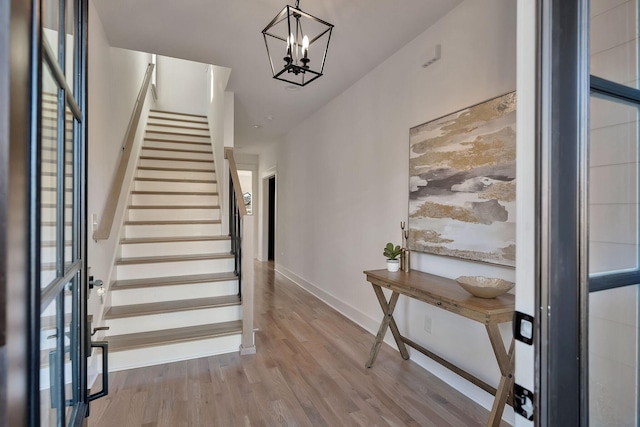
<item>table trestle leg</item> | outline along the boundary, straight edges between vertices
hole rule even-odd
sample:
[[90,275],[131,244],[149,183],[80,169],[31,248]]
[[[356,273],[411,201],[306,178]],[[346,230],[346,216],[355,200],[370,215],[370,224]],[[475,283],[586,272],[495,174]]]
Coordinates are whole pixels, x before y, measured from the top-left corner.
[[393,313],[399,297],[398,292],[393,292],[388,303],[381,288],[377,285],[373,285],[374,290],[384,314],[384,316],[379,328],[377,335],[368,360],[366,364],[368,368],[372,366],[377,356],[384,339],[388,327],[390,329],[402,356],[406,361],[409,357],[409,354],[400,334],[396,323],[393,317]]
[[496,324],[485,325],[501,373],[501,377],[499,383],[489,419],[488,426],[499,426],[500,424],[505,405],[514,382],[514,339],[512,338],[508,352],[506,351],[503,340],[498,327]]

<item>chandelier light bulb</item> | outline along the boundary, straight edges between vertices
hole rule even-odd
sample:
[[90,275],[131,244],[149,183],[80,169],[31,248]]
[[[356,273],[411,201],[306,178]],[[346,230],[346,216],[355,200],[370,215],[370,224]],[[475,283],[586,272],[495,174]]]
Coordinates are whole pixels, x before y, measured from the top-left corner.
[[307,58],[309,45],[309,40],[307,35],[306,34],[303,38],[302,45],[302,50],[304,58]]

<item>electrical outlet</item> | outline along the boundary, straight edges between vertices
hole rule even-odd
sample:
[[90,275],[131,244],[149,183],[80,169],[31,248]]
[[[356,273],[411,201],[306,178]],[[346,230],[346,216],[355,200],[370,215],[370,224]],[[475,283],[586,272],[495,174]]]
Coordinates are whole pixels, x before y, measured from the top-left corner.
[[430,334],[431,333],[432,321],[431,317],[427,315],[425,315],[424,322],[424,330],[428,333]]

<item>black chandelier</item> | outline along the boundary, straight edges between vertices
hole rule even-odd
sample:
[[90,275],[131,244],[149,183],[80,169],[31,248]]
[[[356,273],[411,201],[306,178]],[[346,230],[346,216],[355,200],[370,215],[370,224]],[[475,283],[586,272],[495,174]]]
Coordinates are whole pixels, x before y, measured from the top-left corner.
[[[287,5],[282,10],[266,27],[262,32],[274,78],[301,86],[308,84],[322,75],[333,25],[300,10],[299,5],[299,0],[296,0],[295,7]],[[272,58],[272,52],[277,58]],[[283,53],[282,59],[278,56]]]

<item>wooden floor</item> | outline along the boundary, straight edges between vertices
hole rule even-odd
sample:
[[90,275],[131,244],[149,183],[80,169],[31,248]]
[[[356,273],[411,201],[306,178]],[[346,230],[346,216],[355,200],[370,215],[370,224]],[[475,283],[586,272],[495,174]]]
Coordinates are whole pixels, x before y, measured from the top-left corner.
[[110,395],[91,403],[90,427],[159,426],[329,426],[465,426],[484,426],[490,413],[410,361],[403,361],[398,352],[385,344],[372,368],[364,368],[375,337],[274,271],[272,263],[256,263],[255,284],[255,314],[257,355],[241,356],[237,353],[126,371],[110,374]]

